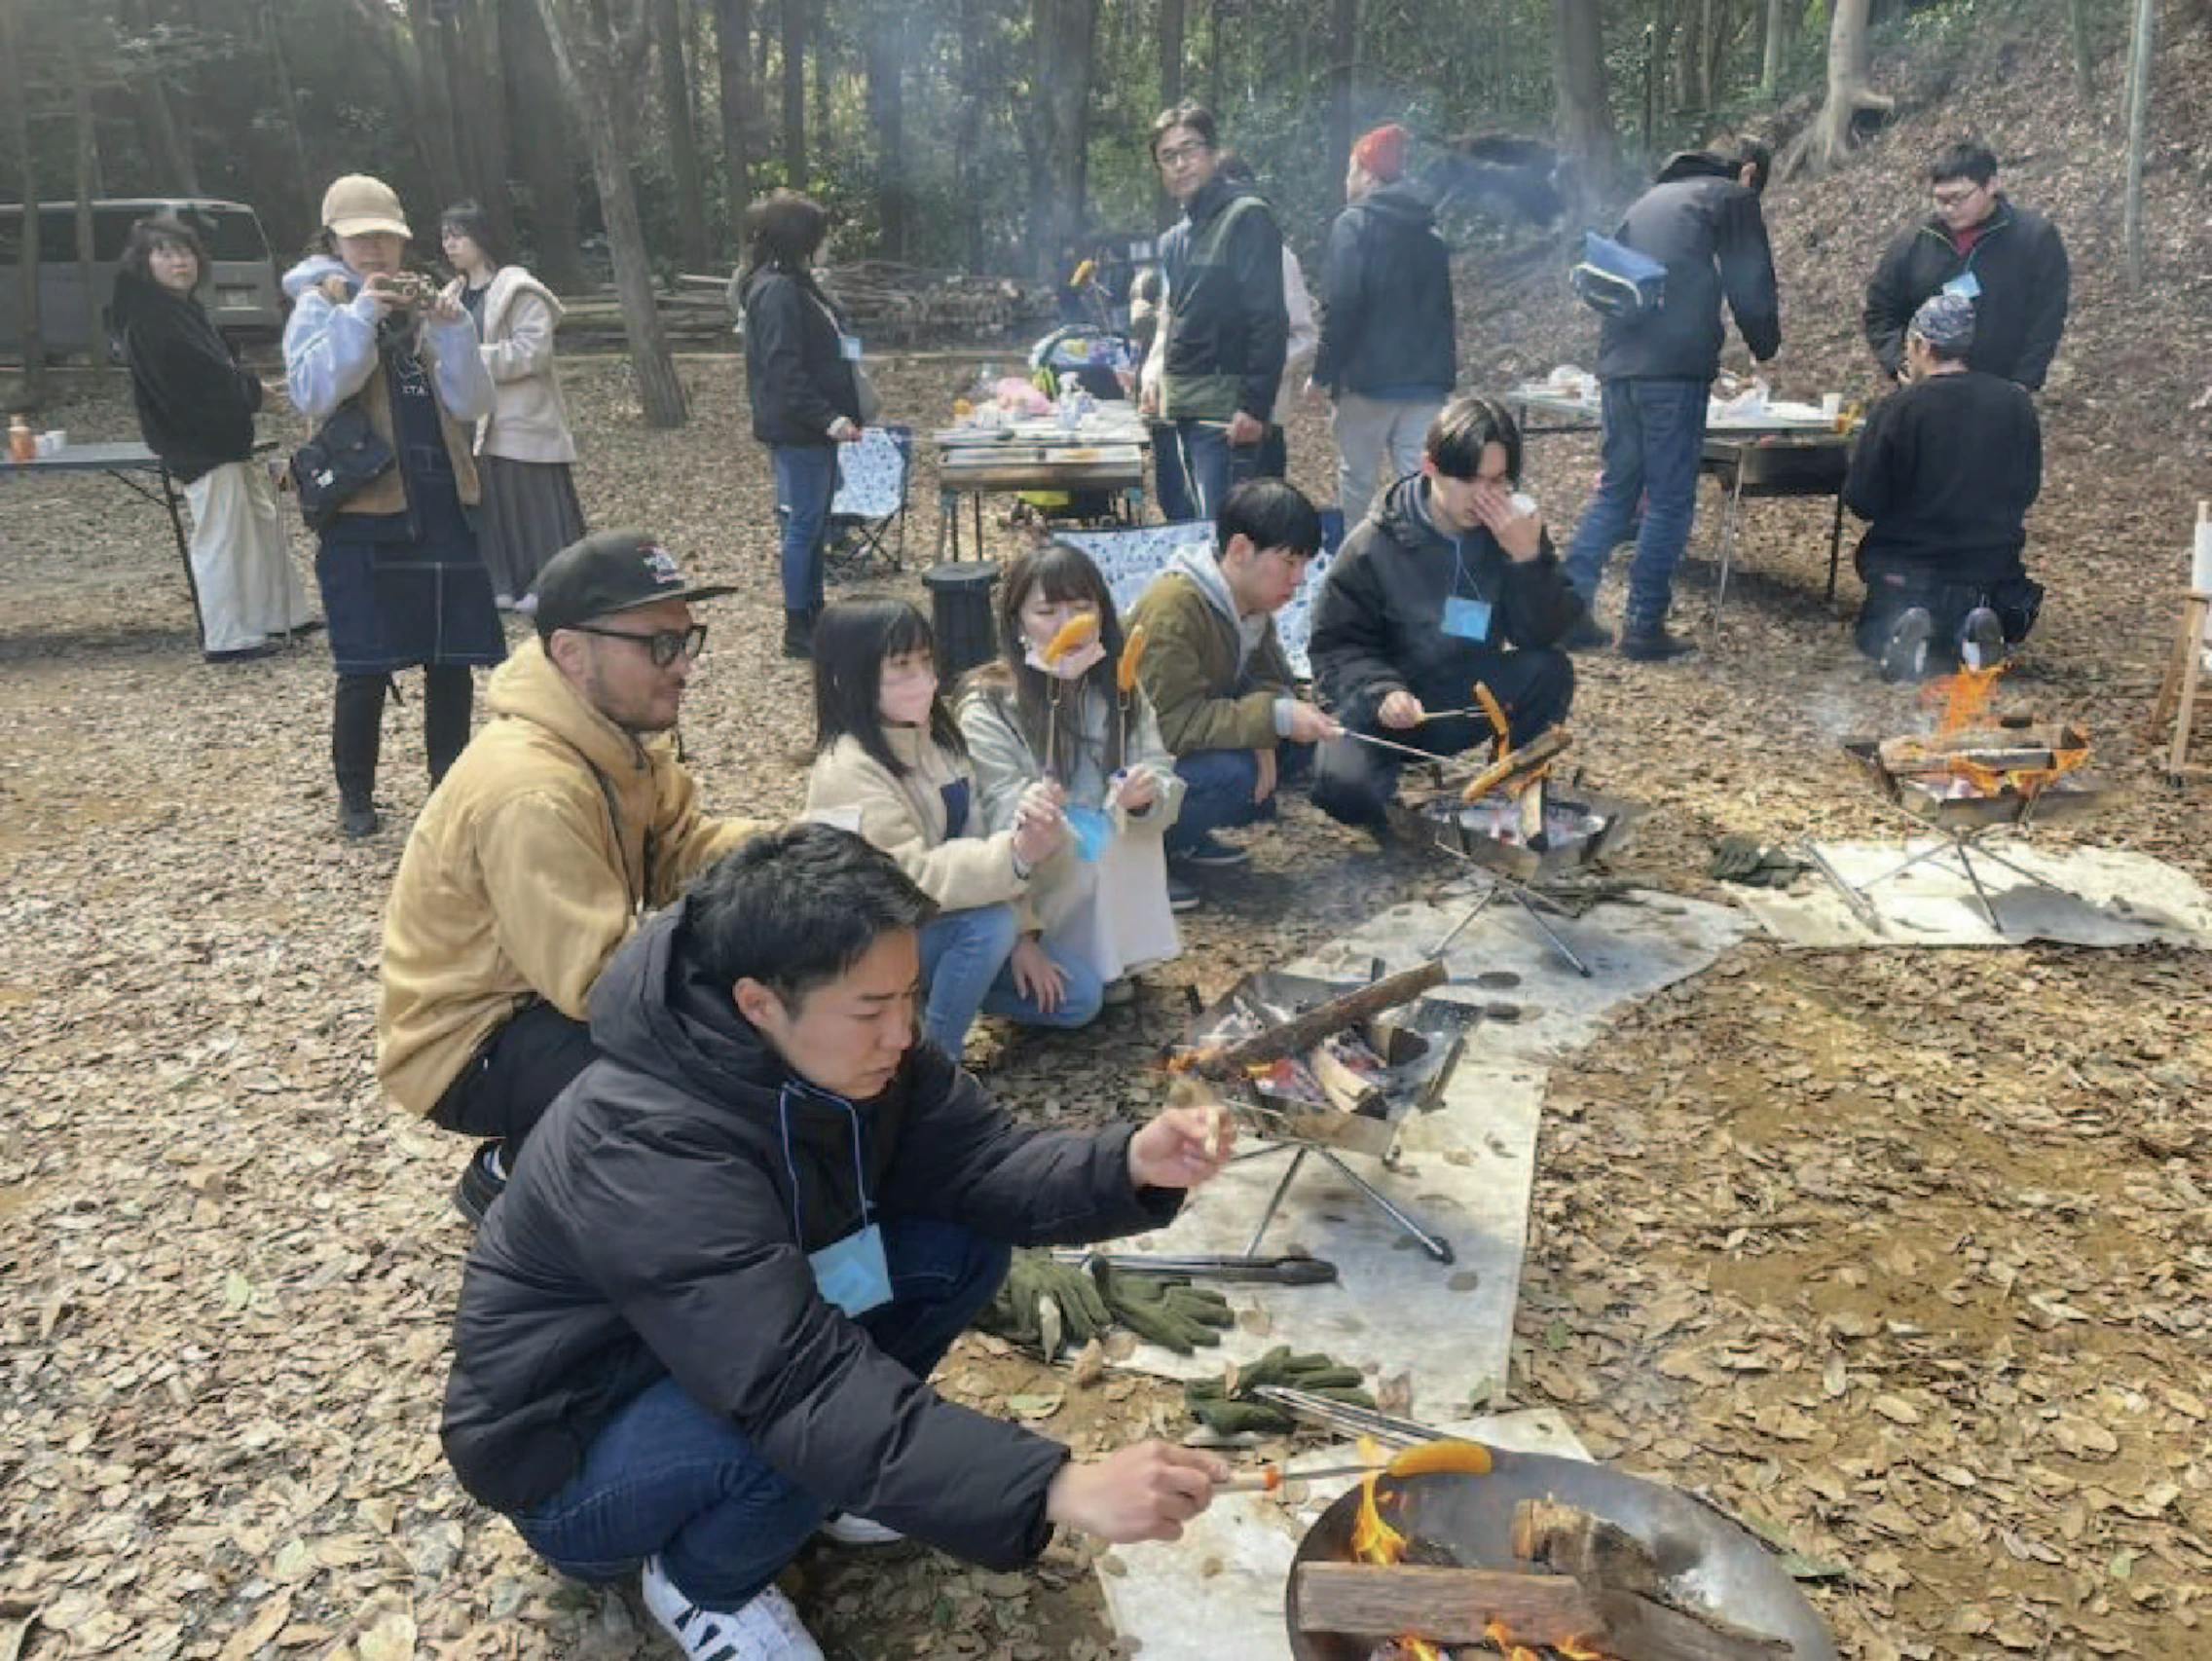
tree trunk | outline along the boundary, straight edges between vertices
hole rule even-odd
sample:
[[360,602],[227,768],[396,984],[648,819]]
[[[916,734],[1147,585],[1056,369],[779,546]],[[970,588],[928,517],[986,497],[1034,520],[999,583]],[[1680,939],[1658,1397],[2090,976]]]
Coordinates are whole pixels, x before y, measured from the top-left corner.
[[1697,54],[1695,65],[1698,110],[1709,113],[1715,105],[1716,68],[1724,20],[1720,0],[1701,0]]
[[1870,90],[1868,29],[1870,0],[1835,0],[1827,52],[1827,95],[1822,111],[1783,157],[1777,171],[1786,178],[1802,171],[1818,176],[1839,166],[1851,146],[1855,120],[1861,111],[1888,112],[1895,100]]
[[785,181],[793,190],[804,190],[807,178],[805,46],[808,0],[781,0],[783,150]]
[[284,141],[284,152],[290,177],[285,181],[297,212],[296,222],[281,226],[285,241],[296,243],[314,228],[319,205],[313,194],[313,175],[299,116],[297,93],[274,0],[262,0],[254,18],[269,61],[274,98]]
[[579,254],[577,162],[571,142],[571,109],[536,0],[500,0],[500,42],[509,108],[526,113],[529,136],[515,155],[530,210],[535,274],[558,292],[572,292],[584,286],[585,277]]
[[2127,104],[2127,142],[2123,222],[2127,280],[2131,289],[2141,291],[2145,281],[2147,261],[2142,184],[2146,154],[2155,49],[2156,0],[2137,0],[2132,35]]
[[509,137],[509,107],[504,92],[498,11],[500,0],[467,0],[465,28],[461,38],[463,86],[460,94],[467,111],[477,198],[490,219],[494,235],[511,250],[517,241],[508,175],[511,153]]
[[1794,44],[1795,27],[1800,14],[1801,0],[1766,0],[1761,91],[1770,96],[1777,91],[1788,55]]
[[419,124],[418,136],[429,166],[433,190],[442,204],[458,200],[465,189],[442,48],[442,29],[434,16],[431,0],[405,0],[412,58],[411,69]]
[[[1158,38],[1160,107],[1161,113],[1181,102],[1184,94],[1184,66],[1187,16],[1186,0],[1159,0]],[[1171,223],[1179,210],[1162,185],[1158,185],[1156,169],[1156,219],[1162,227]]]
[[2078,95],[2094,122],[2100,120],[2102,113],[2096,102],[2093,70],[2094,60],[2087,0],[2069,0],[2070,29]]
[[685,271],[705,271],[708,256],[702,174],[684,49],[683,30],[678,0],[650,0],[650,19],[673,179],[680,258]]
[[1222,6],[1225,0],[1208,0],[1207,93],[1206,103],[1208,108],[1218,112],[1222,102]]
[[726,226],[735,227],[753,195],[751,176],[751,136],[756,108],[750,44],[753,26],[753,0],[716,0],[715,17],[724,173]]
[[[149,160],[157,170],[159,187],[163,193],[172,191],[192,197],[203,195],[196,165],[186,134],[180,128],[168,95],[165,75],[157,60],[141,57],[129,82],[137,104],[142,134]],[[145,37],[151,32],[142,0],[118,0],[116,18],[120,27],[136,37]]]
[[1331,91],[1331,118],[1329,133],[1329,176],[1339,190],[1347,172],[1353,137],[1353,96],[1359,8],[1358,0],[1334,0],[1332,11],[1332,30],[1330,75]]
[[959,98],[953,137],[953,163],[966,262],[969,271],[982,271],[986,258],[981,202],[982,189],[977,169],[984,103],[988,88],[983,31],[995,23],[995,0],[959,0],[958,28],[958,65]]
[[903,119],[903,69],[908,44],[905,12],[900,8],[866,21],[865,52],[867,102],[877,149],[876,173],[880,249],[885,258],[903,261],[910,256],[908,174]]
[[835,177],[833,110],[834,42],[828,25],[829,19],[825,12],[818,9],[814,16],[813,44],[810,66],[813,79],[813,128],[812,150],[818,167],[826,180]]
[[18,330],[23,361],[22,406],[34,411],[44,406],[45,357],[39,301],[41,250],[40,194],[28,114],[28,79],[24,68],[25,29],[31,0],[0,0],[0,73],[6,76],[5,105],[11,140],[18,160],[19,199],[23,205],[18,242]]
[[633,115],[644,86],[649,37],[643,0],[538,0],[549,41],[589,141],[610,253],[618,301],[646,424],[657,429],[681,426],[687,421],[687,405],[656,306],[650,269],[631,180]]
[[1088,100],[1098,0],[1034,0],[1032,125],[1036,137],[1032,150],[1031,243],[1038,273],[1063,278],[1067,273],[1054,270],[1063,252],[1082,228],[1086,214]]
[[1587,217],[1588,206],[1603,191],[1615,169],[1615,137],[1605,78],[1600,0],[1555,0],[1554,71],[1558,116],[1556,135],[1563,155],[1570,161],[1573,174],[1567,192],[1571,226],[1574,217]]
[[98,193],[96,141],[90,84],[86,74],[79,31],[83,24],[82,16],[62,16],[63,68],[71,92],[74,151],[74,235],[79,288],[86,308],[87,360],[96,376],[109,362],[107,312],[94,288],[94,220],[92,203]]

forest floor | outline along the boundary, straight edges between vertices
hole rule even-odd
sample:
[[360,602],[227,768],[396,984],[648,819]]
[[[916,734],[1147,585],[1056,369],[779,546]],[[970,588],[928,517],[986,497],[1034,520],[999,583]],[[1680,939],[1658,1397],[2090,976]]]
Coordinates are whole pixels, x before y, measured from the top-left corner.
[[[342,844],[327,765],[328,659],[318,639],[250,666],[203,666],[160,516],[96,478],[0,490],[0,1657],[623,1657],[666,1652],[625,1597],[565,1585],[453,1484],[435,1443],[449,1323],[467,1235],[446,1207],[462,1146],[386,1108],[371,1068],[379,913],[424,781],[413,698],[387,730],[384,835]],[[1809,1587],[1852,1656],[2212,1654],[2212,1122],[2205,958],[2172,949],[1789,952],[1756,941],[1618,1019],[1600,1046],[1554,1064],[1507,1404],[1556,1407],[1601,1458],[1694,1488],[1848,1577]],[[1937,132],[1976,125],[2010,157],[2015,193],[2058,217],[2076,253],[2076,321],[2044,409],[2051,461],[2030,557],[2052,598],[2009,695],[2083,719],[2125,805],[2071,835],[2155,854],[2212,881],[2202,804],[2169,793],[2150,768],[2143,721],[2172,620],[2209,420],[2187,412],[2212,357],[2202,145],[2162,151],[2152,193],[2165,292],[2145,303],[2118,290],[2113,142],[2076,119],[2055,46],[1902,121],[1854,170],[1772,197],[1793,393],[1868,389],[1853,319],[1874,235],[1917,207],[1914,167]],[[1919,711],[1851,658],[1845,630],[1857,584],[1825,603],[1825,514],[1788,503],[1749,511],[1743,584],[1700,656],[1670,667],[1581,659],[1576,753],[1594,780],[1655,807],[1624,875],[1715,898],[1705,870],[1717,836],[1894,833],[1835,739],[1901,729]],[[570,364],[590,520],[650,526],[696,573],[734,581],[686,709],[685,742],[714,807],[766,816],[798,806],[809,716],[803,674],[779,658],[767,473],[746,424],[737,359],[691,359],[692,424],[648,435],[614,360]],[[1343,833],[1299,803],[1188,923],[1186,955],[1091,1034],[1049,1038],[986,1026],[970,1059],[1025,1119],[1075,1126],[1146,1113],[1184,1000],[1325,940],[1445,874]],[[1034,1574],[985,1574],[918,1549],[810,1555],[793,1582],[832,1655],[1100,1656],[1116,1652],[1084,1548],[1060,1543]],[[1174,1391],[1116,1373],[1087,1389],[971,1339],[940,1376],[948,1394],[992,1409],[1025,1396],[1079,1452],[1188,1427]],[[1460,314],[1468,384],[1493,388],[1589,350],[1584,321],[1529,264],[1469,273]],[[1531,444],[1530,486],[1564,529],[1595,468],[1587,439]],[[948,406],[972,368],[933,358],[886,365],[890,407],[926,424]],[[132,433],[126,389],[66,376],[50,422],[91,438]],[[1309,412],[1293,428],[1294,477],[1330,497],[1327,434]],[[908,548],[933,541],[935,484],[923,475]],[[1711,566],[1690,567],[1679,620],[1701,616]],[[2179,47],[2161,72],[2204,84],[2203,53]]]

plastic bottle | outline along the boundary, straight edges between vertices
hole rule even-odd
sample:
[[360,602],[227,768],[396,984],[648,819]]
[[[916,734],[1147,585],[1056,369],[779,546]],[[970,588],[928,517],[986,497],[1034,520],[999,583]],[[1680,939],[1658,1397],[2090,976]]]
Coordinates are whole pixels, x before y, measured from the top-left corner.
[[27,463],[34,460],[36,453],[36,436],[22,415],[18,412],[11,421],[8,437],[10,458],[17,463]]

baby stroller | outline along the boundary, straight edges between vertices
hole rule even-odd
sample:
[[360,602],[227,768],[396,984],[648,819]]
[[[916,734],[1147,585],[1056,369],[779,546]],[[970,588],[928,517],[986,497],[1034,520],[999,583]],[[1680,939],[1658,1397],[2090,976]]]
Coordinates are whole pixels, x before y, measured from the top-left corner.
[[[1048,397],[1056,400],[1064,388],[1072,385],[1098,402],[1126,401],[1140,362],[1132,342],[1123,334],[1090,321],[1061,325],[1038,341],[1029,353],[1030,383]],[[1068,525],[1094,527],[1119,523],[1122,503],[1112,492],[1022,492],[1017,518],[1048,528]]]

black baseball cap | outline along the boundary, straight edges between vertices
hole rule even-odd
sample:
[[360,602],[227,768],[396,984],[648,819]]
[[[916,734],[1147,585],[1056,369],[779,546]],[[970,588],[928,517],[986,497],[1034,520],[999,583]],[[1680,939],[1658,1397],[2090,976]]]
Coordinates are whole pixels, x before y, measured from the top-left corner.
[[541,571],[535,586],[536,630],[541,639],[602,616],[667,600],[697,601],[734,593],[733,584],[687,585],[673,556],[645,532],[615,529],[591,535],[557,553]]

